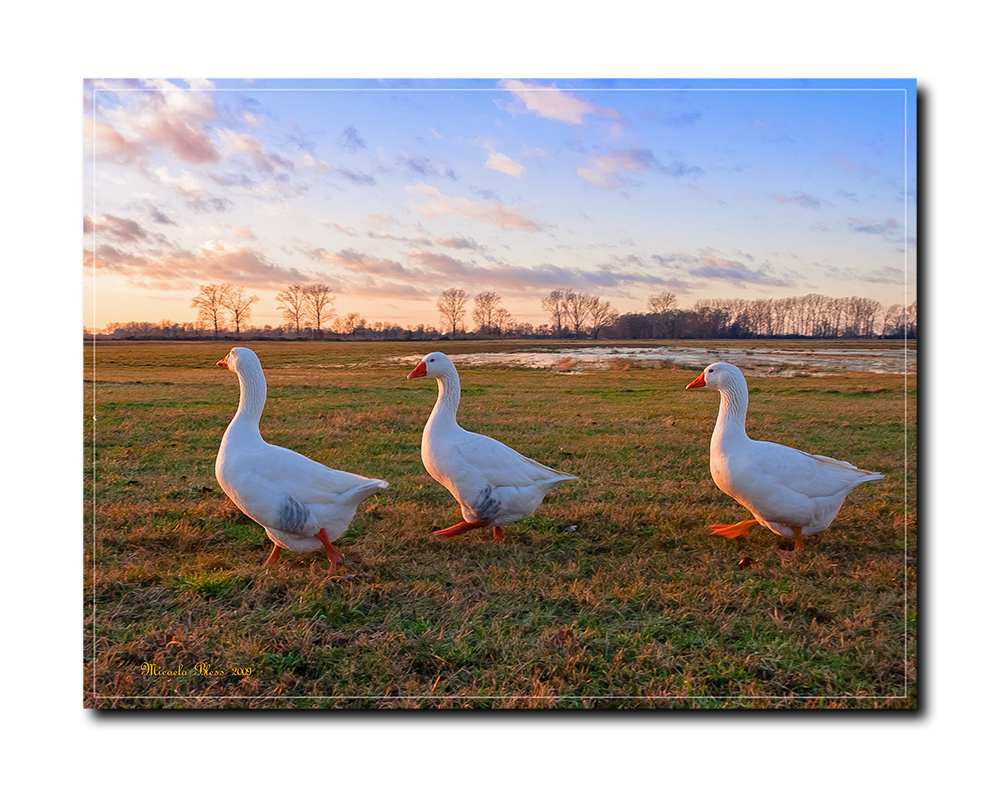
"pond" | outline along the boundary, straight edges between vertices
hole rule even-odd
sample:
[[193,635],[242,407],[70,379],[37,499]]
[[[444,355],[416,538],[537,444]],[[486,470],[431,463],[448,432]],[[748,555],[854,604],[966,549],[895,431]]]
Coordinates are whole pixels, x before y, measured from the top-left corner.
[[[916,350],[866,348],[852,349],[816,347],[813,351],[797,350],[738,348],[714,348],[675,346],[649,347],[593,347],[556,349],[527,349],[523,351],[450,355],[456,366],[501,365],[550,370],[555,372],[572,374],[594,369],[641,367],[660,368],[674,366],[699,369],[715,361],[725,361],[736,364],[749,376],[830,376],[849,371],[893,374],[916,373]],[[423,356],[413,355],[388,359],[400,363],[418,363]]]

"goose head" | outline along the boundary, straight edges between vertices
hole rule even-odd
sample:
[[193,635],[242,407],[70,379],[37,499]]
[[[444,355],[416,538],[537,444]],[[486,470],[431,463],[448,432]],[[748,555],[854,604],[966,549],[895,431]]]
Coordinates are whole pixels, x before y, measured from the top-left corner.
[[259,359],[253,351],[247,348],[241,347],[233,347],[225,358],[218,361],[216,367],[224,368],[239,374],[241,371],[248,372],[255,369],[262,372],[262,368]]
[[726,390],[730,388],[732,382],[743,377],[739,368],[732,364],[724,362],[717,362],[707,366],[697,378],[687,385],[686,389],[705,387],[720,390]]
[[408,374],[407,378],[412,379],[424,377],[435,378],[442,378],[451,374],[457,375],[457,371],[451,359],[443,353],[435,351],[427,354],[413,370]]

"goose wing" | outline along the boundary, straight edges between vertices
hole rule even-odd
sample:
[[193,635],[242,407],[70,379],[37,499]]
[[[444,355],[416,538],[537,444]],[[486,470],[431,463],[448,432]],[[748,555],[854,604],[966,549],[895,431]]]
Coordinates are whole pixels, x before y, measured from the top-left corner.
[[335,503],[340,498],[362,488],[386,488],[386,482],[331,468],[284,447],[265,444],[262,450],[245,458],[253,464],[253,476],[249,483],[260,487],[261,491],[268,490],[270,494],[288,497],[303,505],[321,505]]
[[522,455],[502,442],[481,434],[466,432],[462,439],[456,441],[454,445],[455,453],[462,463],[477,470],[485,482],[494,488],[503,487],[529,487],[544,481],[551,481],[558,478],[569,480],[576,477],[560,472]]
[[820,455],[808,453],[775,443],[757,442],[754,451],[754,466],[763,478],[772,484],[813,499],[830,497],[847,491],[865,481],[881,478],[880,474],[862,470],[847,462]]

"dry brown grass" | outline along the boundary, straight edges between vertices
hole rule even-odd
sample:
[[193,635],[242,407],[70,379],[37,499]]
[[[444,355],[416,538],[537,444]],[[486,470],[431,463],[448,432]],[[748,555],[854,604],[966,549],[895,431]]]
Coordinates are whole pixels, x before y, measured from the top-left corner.
[[[696,370],[624,368],[575,374],[496,368],[463,369],[462,425],[503,440],[538,460],[580,476],[552,493],[534,517],[506,528],[508,542],[494,546],[484,530],[443,542],[429,535],[432,528],[458,522],[458,505],[425,473],[419,458],[420,432],[437,393],[434,386],[404,379],[408,369],[384,359],[427,350],[418,345],[268,344],[255,345],[268,375],[269,399],[262,423],[264,437],[334,466],[389,480],[390,488],[367,501],[339,545],[348,559],[332,574],[321,554],[285,555],[278,566],[263,568],[267,537],[226,499],[213,478],[215,451],[239,397],[235,377],[213,367],[229,345],[123,344],[98,347],[96,373],[86,357],[85,704],[91,707],[572,708],[597,707],[916,708],[916,379],[854,374],[833,378],[751,379],[750,435],[850,460],[888,477],[853,492],[832,528],[808,540],[805,553],[789,553],[762,527],[733,542],[709,535],[707,524],[745,517],[711,482],[706,455],[718,398],[684,389]],[[909,456],[904,473],[903,398],[908,397]],[[481,345],[448,345],[453,352],[476,351]]]

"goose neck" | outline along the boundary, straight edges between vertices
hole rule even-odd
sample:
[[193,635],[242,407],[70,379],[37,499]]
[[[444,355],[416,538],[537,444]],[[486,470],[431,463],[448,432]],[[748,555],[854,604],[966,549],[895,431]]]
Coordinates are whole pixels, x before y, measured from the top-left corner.
[[251,423],[255,426],[259,423],[266,400],[266,381],[262,373],[256,373],[256,370],[237,373],[240,385],[240,402],[233,422]]
[[720,408],[714,435],[720,439],[724,436],[746,437],[745,425],[747,416],[749,395],[746,383],[742,380],[738,380],[720,389]]
[[438,398],[431,415],[430,420],[440,423],[457,423],[456,417],[460,401],[461,391],[460,383],[457,374],[450,374],[445,376],[437,378],[438,392]]

